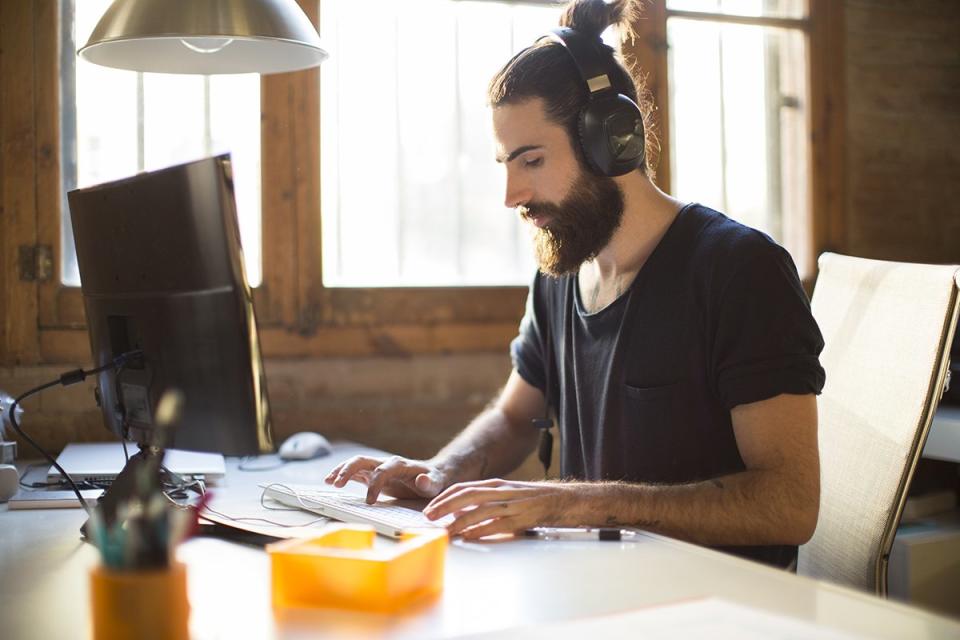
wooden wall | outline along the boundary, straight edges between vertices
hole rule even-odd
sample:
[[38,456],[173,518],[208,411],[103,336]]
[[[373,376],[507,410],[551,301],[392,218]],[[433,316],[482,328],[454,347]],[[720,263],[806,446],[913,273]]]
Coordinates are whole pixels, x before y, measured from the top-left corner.
[[846,252],[859,256],[910,261],[960,262],[960,3],[956,0],[845,0],[846,44],[845,48],[846,84]]
[[[403,455],[422,458],[433,454],[485,407],[506,380],[511,368],[505,345],[503,353],[396,357],[270,359],[265,364],[276,441],[298,431],[317,431],[332,439],[349,439]],[[55,452],[68,442],[109,440],[111,436],[105,429],[100,411],[94,403],[93,378],[81,384],[49,390],[25,401],[24,425],[41,446]],[[54,378],[72,366],[66,364],[31,367],[0,367],[0,388],[17,394]],[[532,459],[522,473],[531,478],[537,473],[538,465]],[[23,451],[23,458],[36,458],[35,453]]]

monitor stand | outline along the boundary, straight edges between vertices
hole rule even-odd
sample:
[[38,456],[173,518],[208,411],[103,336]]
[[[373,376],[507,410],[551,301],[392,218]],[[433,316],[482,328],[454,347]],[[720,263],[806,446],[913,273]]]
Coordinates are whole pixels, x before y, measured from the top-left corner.
[[[132,456],[98,501],[95,507],[100,519],[101,525],[110,528],[117,522],[120,505],[138,497],[145,502],[150,495],[163,490],[164,482],[182,484],[182,478],[162,467],[164,451],[152,445],[139,444],[139,452]],[[90,540],[90,518],[80,528],[85,539]]]

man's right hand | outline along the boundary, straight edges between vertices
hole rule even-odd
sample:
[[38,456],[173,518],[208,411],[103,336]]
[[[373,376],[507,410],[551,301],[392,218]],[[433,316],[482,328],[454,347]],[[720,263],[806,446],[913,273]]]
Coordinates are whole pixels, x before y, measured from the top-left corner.
[[376,458],[364,456],[355,456],[336,466],[325,479],[326,483],[342,488],[348,481],[353,480],[367,485],[368,489],[366,499],[367,504],[373,504],[381,493],[398,498],[433,498],[451,484],[444,473],[439,468],[424,461],[412,460],[397,456],[386,458]]

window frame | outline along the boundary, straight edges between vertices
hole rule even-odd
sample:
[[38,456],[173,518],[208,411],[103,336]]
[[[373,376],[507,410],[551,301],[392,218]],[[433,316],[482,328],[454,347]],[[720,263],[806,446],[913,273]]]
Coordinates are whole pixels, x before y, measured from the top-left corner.
[[671,17],[708,20],[723,23],[801,29],[807,36],[807,77],[810,105],[807,118],[808,152],[810,242],[807,248],[806,263],[813,265],[813,271],[802,283],[809,294],[816,276],[816,257],[825,251],[841,251],[845,243],[845,224],[843,215],[845,107],[843,52],[843,4],[829,0],[808,0],[809,11],[806,18],[749,17],[729,14],[671,10],[666,7],[667,0],[653,0],[647,3],[643,16],[636,24],[636,38],[622,44],[623,55],[629,63],[638,65],[646,75],[647,85],[657,113],[656,133],[660,143],[656,182],[661,189],[671,192],[670,122],[667,21]]
[[[322,283],[320,192],[320,126],[319,75],[321,68],[261,78],[262,230],[263,283],[253,293],[265,357],[356,357],[505,351],[523,311],[527,287],[361,288],[326,288]],[[0,199],[9,222],[0,246],[5,262],[0,294],[6,303],[0,342],[0,363],[89,362],[90,354],[80,289],[60,285],[59,11],[59,0],[40,0],[29,3],[3,3],[0,36],[4,45],[0,60],[0,140],[2,144]],[[843,247],[843,68],[829,62],[842,59],[842,8],[829,0],[810,0],[810,16],[805,20],[809,43],[812,254]],[[624,56],[642,67],[659,114],[657,131],[661,144],[656,183],[669,192],[669,107],[667,103],[666,0],[652,0],[636,27],[639,36],[623,44]],[[54,267],[49,280],[22,281],[17,264],[19,246],[51,246]],[[315,25],[319,15],[319,0],[298,0]]]

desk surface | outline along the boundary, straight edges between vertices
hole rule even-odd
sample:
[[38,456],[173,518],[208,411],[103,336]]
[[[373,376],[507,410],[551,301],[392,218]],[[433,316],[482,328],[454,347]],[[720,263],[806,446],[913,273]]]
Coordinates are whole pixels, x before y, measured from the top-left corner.
[[[263,550],[210,538],[197,538],[181,546],[178,556],[188,564],[192,636],[198,638],[388,637],[393,638],[453,637],[483,633],[516,633],[520,627],[712,597],[821,625],[827,629],[878,638],[959,638],[960,623],[906,606],[647,533],[636,542],[565,542],[526,540],[483,544],[455,541],[448,550],[445,589],[439,601],[401,617],[316,610],[292,611],[275,617],[270,605],[269,563]],[[97,551],[79,540],[78,529],[86,517],[79,509],[10,512],[0,505],[0,618],[5,638],[89,637],[87,573],[97,563]],[[227,476],[214,504],[224,512],[258,503],[259,482],[319,483],[335,461],[367,449],[341,444],[335,446],[333,456],[267,472],[245,473],[237,471],[237,460],[229,460]]]

